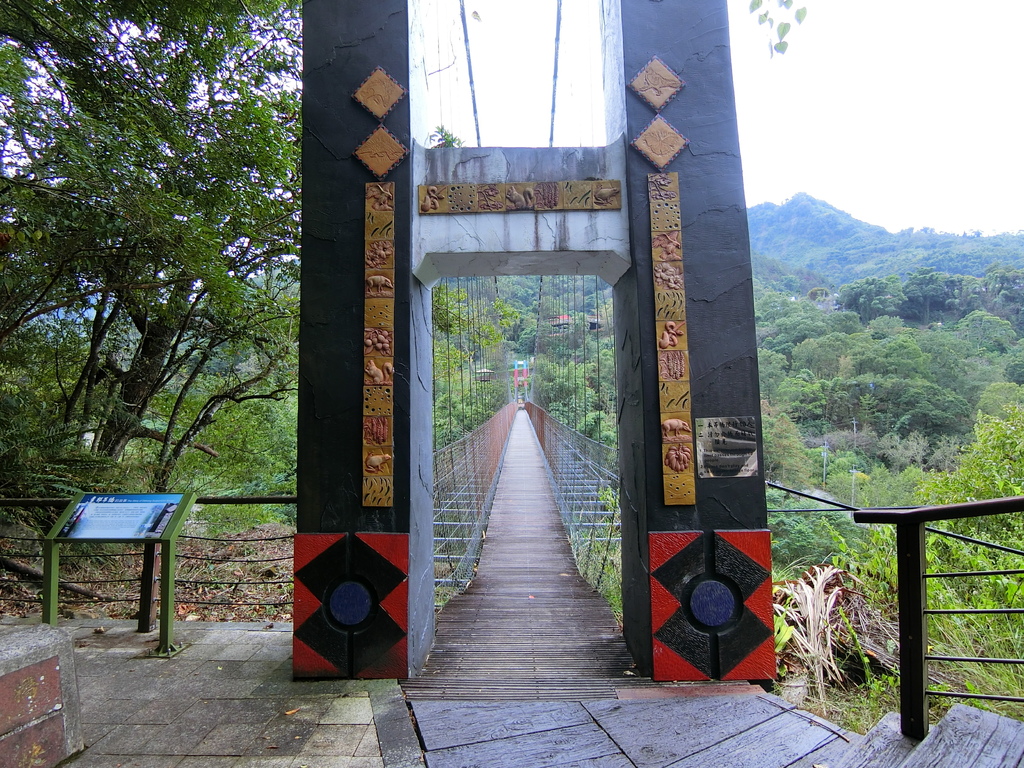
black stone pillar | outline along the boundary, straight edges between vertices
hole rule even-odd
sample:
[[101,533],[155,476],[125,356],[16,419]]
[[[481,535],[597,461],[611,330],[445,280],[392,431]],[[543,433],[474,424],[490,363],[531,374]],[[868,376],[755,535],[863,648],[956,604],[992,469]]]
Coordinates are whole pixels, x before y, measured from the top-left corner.
[[[409,636],[430,636],[433,600],[409,613],[408,593],[432,582],[429,559],[410,555],[410,414],[409,359],[411,188],[410,138],[408,1],[311,0],[304,4],[302,301],[300,339],[298,454],[298,526],[296,563],[294,674],[298,677],[404,677],[427,649],[409,647]],[[368,328],[391,343],[367,356]],[[387,79],[366,81],[378,68]]]
[[[625,625],[627,642],[642,671],[659,679],[761,679],[775,676],[771,631],[770,545],[763,482],[751,271],[730,57],[726,0],[622,0],[627,119],[627,174],[633,265],[615,288],[617,343],[628,364],[619,366]],[[689,384],[688,411],[666,393]],[[672,497],[666,489],[674,477],[691,484],[686,493]],[[692,457],[684,472],[672,474],[687,462],[667,458],[674,445]],[[672,255],[655,240],[659,232],[680,244]],[[658,272],[681,268],[685,289]],[[659,367],[659,358],[667,350],[681,363]],[[669,293],[679,299],[676,311],[665,307]],[[685,82],[671,97],[673,74]]]

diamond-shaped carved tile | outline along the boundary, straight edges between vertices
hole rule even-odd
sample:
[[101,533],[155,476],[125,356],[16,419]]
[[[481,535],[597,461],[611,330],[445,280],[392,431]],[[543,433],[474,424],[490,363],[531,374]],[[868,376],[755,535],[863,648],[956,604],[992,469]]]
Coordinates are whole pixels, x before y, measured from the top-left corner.
[[359,160],[379,179],[383,179],[389,172],[405,158],[409,151],[400,141],[383,126],[379,126],[356,149],[354,153]]
[[633,141],[632,146],[640,152],[654,165],[659,169],[663,169],[668,166],[689,142],[669,123],[658,115]]
[[659,58],[655,56],[646,64],[629,84],[630,88],[658,112],[681,90],[685,83],[680,77]]
[[381,67],[377,67],[359,87],[353,94],[353,98],[379,119],[383,119],[391,110],[405,95],[406,89],[396,81]]

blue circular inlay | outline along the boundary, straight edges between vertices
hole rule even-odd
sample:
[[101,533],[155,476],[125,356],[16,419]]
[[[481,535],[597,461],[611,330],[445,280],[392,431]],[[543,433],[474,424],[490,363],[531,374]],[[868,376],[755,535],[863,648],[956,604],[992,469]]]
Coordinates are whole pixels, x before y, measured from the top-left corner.
[[373,599],[366,587],[357,582],[347,580],[334,589],[329,600],[329,610],[335,620],[346,626],[353,626],[359,624],[368,617],[373,606]]
[[690,608],[695,618],[704,625],[711,627],[721,626],[731,619],[736,609],[736,602],[732,592],[724,583],[713,580],[708,580],[697,585],[690,598]]

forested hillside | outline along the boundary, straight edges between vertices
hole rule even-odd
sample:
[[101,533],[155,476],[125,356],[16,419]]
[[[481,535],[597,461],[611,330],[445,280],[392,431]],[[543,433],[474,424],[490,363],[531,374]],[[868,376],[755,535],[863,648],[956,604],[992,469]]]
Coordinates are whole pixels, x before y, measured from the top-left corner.
[[751,246],[754,253],[778,259],[788,265],[827,274],[834,287],[865,277],[882,277],[892,274],[904,276],[923,266],[948,273],[981,276],[990,265],[997,263],[1015,267],[1024,267],[1024,233],[983,236],[978,233],[948,234],[928,230],[906,230],[893,234],[881,227],[862,222],[822,201],[801,192],[782,205],[766,203],[755,206],[748,211]]

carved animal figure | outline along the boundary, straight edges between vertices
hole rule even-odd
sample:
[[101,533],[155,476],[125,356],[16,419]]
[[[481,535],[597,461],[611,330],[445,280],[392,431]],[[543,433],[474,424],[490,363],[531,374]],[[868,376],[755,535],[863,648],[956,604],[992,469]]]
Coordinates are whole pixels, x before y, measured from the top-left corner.
[[366,198],[372,200],[371,206],[374,211],[393,211],[394,196],[389,187],[382,184],[378,184],[373,187],[368,186],[366,192]]
[[682,437],[691,432],[691,427],[685,420],[679,419],[668,419],[662,422],[661,427],[664,440],[670,440]]
[[509,185],[506,192],[506,200],[510,207],[517,210],[533,208],[535,204],[533,190],[525,187],[521,194],[514,185]]
[[367,473],[371,473],[375,474],[384,470],[386,463],[393,458],[390,454],[372,454],[367,456],[364,462],[364,467]]
[[371,275],[365,278],[366,292],[367,296],[379,296],[384,295],[394,290],[394,286],[391,280],[383,275]]
[[594,195],[594,200],[595,206],[602,207],[607,207],[615,203],[620,190],[616,187],[602,187],[595,190]]
[[364,368],[365,378],[365,383],[375,385],[382,385],[391,384],[394,370],[392,364],[388,362],[383,363],[383,368],[378,368],[373,359],[369,360]]

